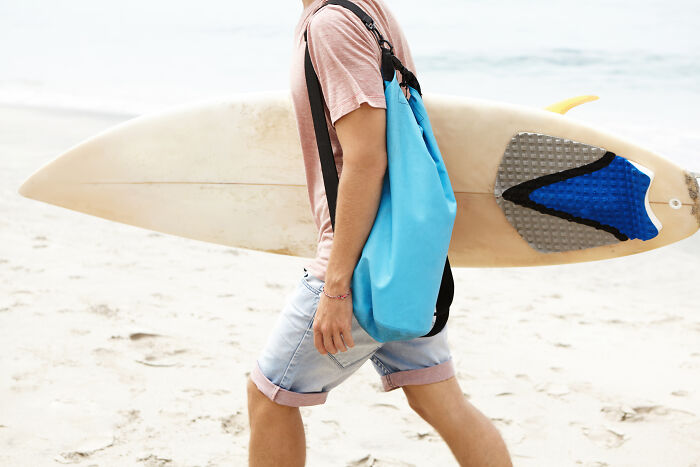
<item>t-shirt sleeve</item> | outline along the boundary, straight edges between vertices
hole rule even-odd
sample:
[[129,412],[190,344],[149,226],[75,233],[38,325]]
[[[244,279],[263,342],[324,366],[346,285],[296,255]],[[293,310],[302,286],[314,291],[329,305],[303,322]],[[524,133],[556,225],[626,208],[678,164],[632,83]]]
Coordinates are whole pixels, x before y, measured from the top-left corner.
[[307,41],[310,58],[320,82],[324,99],[329,110],[332,126],[341,117],[356,109],[364,102],[376,108],[386,108],[383,80],[380,72],[381,52],[375,37],[353,13],[340,6],[326,6],[313,17],[307,28]]

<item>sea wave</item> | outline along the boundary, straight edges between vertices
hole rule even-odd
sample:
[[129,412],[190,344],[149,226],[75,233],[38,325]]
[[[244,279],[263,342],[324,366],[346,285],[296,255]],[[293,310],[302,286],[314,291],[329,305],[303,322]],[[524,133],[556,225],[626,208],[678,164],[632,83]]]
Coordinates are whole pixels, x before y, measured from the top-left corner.
[[531,74],[568,75],[582,73],[591,73],[613,77],[642,78],[646,80],[657,79],[688,83],[688,92],[700,92],[697,82],[697,77],[700,72],[700,55],[650,53],[642,50],[621,51],[576,49],[568,48],[552,48],[524,53],[480,53],[472,51],[444,50],[429,54],[416,55],[415,60],[420,63],[423,69],[428,68],[434,71],[495,73],[499,74],[516,72],[520,74]]

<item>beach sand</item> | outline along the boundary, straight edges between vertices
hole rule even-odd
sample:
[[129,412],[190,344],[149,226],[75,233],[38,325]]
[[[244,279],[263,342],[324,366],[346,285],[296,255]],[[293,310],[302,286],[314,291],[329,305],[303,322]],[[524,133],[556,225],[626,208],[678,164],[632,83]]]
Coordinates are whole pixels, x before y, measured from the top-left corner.
[[[25,178],[68,147],[128,117],[4,106],[0,111],[0,388],[0,466],[37,466],[67,464],[98,466],[246,466],[248,437],[245,381],[276,317],[300,279],[306,260],[208,244],[135,228],[23,198],[16,191]],[[526,269],[455,269],[456,294],[447,331],[460,384],[469,400],[493,420],[502,433],[517,466],[700,466],[700,235],[673,245],[640,255],[596,263]],[[400,389],[384,394],[372,365],[367,364],[331,393],[325,405],[301,409],[307,430],[308,466],[447,466],[458,465],[436,432],[409,408]]]

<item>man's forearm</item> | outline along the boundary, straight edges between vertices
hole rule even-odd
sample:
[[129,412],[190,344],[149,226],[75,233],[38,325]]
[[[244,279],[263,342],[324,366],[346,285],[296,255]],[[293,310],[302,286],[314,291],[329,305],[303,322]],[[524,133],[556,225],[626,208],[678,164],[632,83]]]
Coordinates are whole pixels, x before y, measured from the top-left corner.
[[379,205],[386,165],[376,164],[369,166],[362,166],[356,165],[344,165],[339,183],[335,217],[335,228],[333,242],[326,274],[325,287],[329,294],[341,294],[346,292],[350,286],[353,272],[374,222]]

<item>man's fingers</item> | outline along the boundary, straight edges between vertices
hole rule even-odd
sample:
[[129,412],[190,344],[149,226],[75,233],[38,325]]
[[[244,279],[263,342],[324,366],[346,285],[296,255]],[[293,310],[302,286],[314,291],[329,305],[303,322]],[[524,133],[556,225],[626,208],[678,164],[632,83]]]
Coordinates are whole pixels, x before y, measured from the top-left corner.
[[342,332],[342,336],[346,345],[351,348],[354,347],[354,341],[351,332],[350,328],[348,328]]
[[323,341],[325,349],[330,353],[334,354],[337,353],[337,349],[335,347],[333,343],[332,334],[328,333],[323,333]]
[[347,348],[341,337],[340,331],[337,331],[333,336],[333,341],[335,345],[335,346],[339,351],[343,352],[347,351]]
[[323,356],[326,352],[323,342],[322,334],[318,331],[314,330],[314,345],[318,352]]

